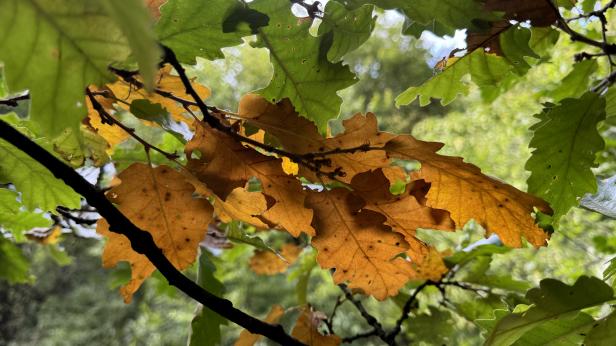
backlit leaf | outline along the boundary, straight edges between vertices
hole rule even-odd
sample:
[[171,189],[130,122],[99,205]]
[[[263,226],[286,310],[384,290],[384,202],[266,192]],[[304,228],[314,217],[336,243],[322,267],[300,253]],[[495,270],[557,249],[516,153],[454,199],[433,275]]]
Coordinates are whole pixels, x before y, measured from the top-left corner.
[[[107,197],[138,227],[151,233],[155,242],[175,267],[181,270],[187,268],[195,261],[199,244],[203,239],[212,217],[213,208],[206,200],[193,198],[194,187],[185,181],[180,173],[167,166],[160,166],[153,168],[143,164],[135,163],[118,175],[122,183],[107,192]],[[131,266],[131,281],[120,289],[126,303],[130,302],[134,293],[138,290],[144,280],[154,272],[155,268],[144,255],[138,254],[131,249],[129,240],[123,235],[110,232],[108,221],[101,219],[97,225],[97,232],[109,238],[103,253],[103,267],[108,268],[115,266],[121,261],[128,261]]]

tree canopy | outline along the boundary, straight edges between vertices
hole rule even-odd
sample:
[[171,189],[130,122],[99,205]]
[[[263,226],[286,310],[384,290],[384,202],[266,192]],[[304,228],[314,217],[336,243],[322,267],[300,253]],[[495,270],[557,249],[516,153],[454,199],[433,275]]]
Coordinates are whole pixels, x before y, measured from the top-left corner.
[[[613,119],[616,115],[615,28],[616,1],[390,0],[331,0],[323,3],[298,0],[103,0],[0,0],[0,265],[0,295],[31,300],[44,277],[47,257],[60,267],[71,262],[70,251],[85,257],[95,254],[119,291],[111,300],[123,300],[128,307],[105,306],[117,316],[108,328],[117,333],[108,344],[127,344],[145,326],[127,327],[138,307],[151,305],[159,295],[170,306],[192,299],[197,305],[186,324],[188,345],[249,344],[272,341],[285,345],[377,344],[606,345],[616,344],[614,298],[616,238],[611,236],[616,209]],[[428,53],[415,45],[437,51],[444,41],[455,45],[426,65]],[[12,326],[21,324],[15,303],[4,308]],[[101,268],[85,262],[73,264],[91,273]],[[70,284],[87,292],[87,282]],[[169,339],[143,343],[178,343]]]

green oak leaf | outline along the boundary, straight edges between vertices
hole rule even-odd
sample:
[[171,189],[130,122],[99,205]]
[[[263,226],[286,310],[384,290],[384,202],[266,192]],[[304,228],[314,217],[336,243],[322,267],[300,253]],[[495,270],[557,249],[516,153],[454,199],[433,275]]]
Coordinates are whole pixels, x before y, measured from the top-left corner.
[[583,343],[585,333],[590,330],[595,322],[595,319],[583,312],[576,313],[571,313],[573,315],[547,321],[525,333],[521,338],[516,341],[513,345],[518,346],[575,345],[579,345]]
[[111,17],[122,31],[127,39],[135,58],[139,64],[139,71],[144,81],[145,86],[149,90],[153,89],[154,81],[161,55],[161,51],[158,45],[153,28],[154,24],[143,0],[109,0],[101,2]]
[[556,43],[559,37],[559,31],[551,27],[533,27],[529,30],[531,31],[531,36],[528,44],[531,50],[540,56],[540,57],[545,59],[550,57],[551,53],[551,49]]
[[[194,317],[191,323],[191,329],[189,337],[189,346],[215,346],[220,344],[221,340],[221,335],[220,326],[228,324],[227,320],[208,308],[199,304]],[[208,251],[202,248],[199,260],[199,266],[197,282],[199,285],[211,293],[219,297],[223,295],[225,291],[224,284],[217,279],[214,275],[216,267],[212,260]]]
[[616,344],[616,312],[612,312],[611,314],[602,319],[597,323],[593,324],[592,328],[584,340],[584,344],[588,346],[605,346],[612,345]]
[[355,10],[347,10],[341,3],[334,1],[327,2],[324,12],[323,21],[319,26],[317,35],[321,36],[331,32],[333,39],[332,43],[327,53],[328,60],[332,62],[339,62],[348,53],[353,51],[363,44],[370,36],[376,21],[376,17],[371,16],[374,9],[373,5],[364,5]]
[[477,284],[483,286],[511,291],[520,291],[524,292],[530,288],[528,282],[515,280],[510,275],[497,275],[488,273],[492,259],[491,255],[483,255],[485,256],[480,256],[464,267],[464,272],[460,276],[459,280],[466,283]]
[[21,249],[11,242],[11,241],[0,236],[0,278],[7,280],[10,284],[25,283],[29,283],[33,281],[28,272],[30,265],[29,261],[22,253]]
[[568,97],[575,98],[579,97],[587,91],[591,75],[598,69],[598,64],[596,60],[589,59],[591,60],[585,60],[574,64],[572,71],[559,83],[558,87],[548,93],[556,103]]
[[520,25],[516,25],[511,27],[499,36],[500,46],[504,56],[514,68],[514,69],[518,75],[524,75],[531,67],[529,63],[525,60],[525,57],[540,58],[529,46],[529,42],[531,38],[531,32],[529,29],[518,26]]
[[63,131],[58,137],[54,139],[53,144],[54,153],[72,166],[79,167],[85,163],[86,158],[90,159],[93,166],[100,167],[109,161],[109,157],[106,151],[108,148],[108,144],[106,140],[95,132],[82,125],[78,136],[70,128]]
[[597,129],[597,124],[605,118],[605,103],[604,99],[593,93],[588,92],[578,99],[564,99],[560,105],[547,107],[542,113],[535,116],[541,121],[531,127],[534,134],[529,146],[534,149],[530,158],[527,162],[525,168],[531,172],[527,182],[529,192],[543,198],[549,202],[554,212],[553,218],[555,222],[573,206],[577,204],[577,199],[588,193],[595,193],[597,189],[596,179],[591,169],[594,164],[596,153],[604,148],[604,142]]
[[[534,304],[526,309],[515,309],[514,313],[506,314],[501,311],[496,314],[497,320],[494,327],[486,338],[486,345],[512,345],[529,333],[538,334],[532,330],[547,330],[546,326],[554,326],[553,333],[558,332],[559,328],[564,328],[568,325],[577,326],[583,325],[588,319],[579,317],[580,310],[599,305],[614,299],[614,292],[607,284],[597,278],[581,276],[572,287],[554,279],[545,279],[541,281],[539,288],[534,288],[528,291],[526,297]],[[566,319],[570,321],[561,323],[557,321]],[[487,323],[483,326],[491,325]]]
[[328,61],[323,50],[323,40],[310,35],[308,31],[311,25],[312,21],[307,18],[299,19],[291,13],[289,0],[257,0],[249,4],[252,8],[269,15],[270,19],[269,25],[259,29],[258,40],[253,45],[257,47],[264,47],[269,49],[271,62],[274,68],[274,73],[269,85],[258,92],[271,102],[277,102],[288,97],[298,113],[315,122],[322,133],[326,129],[328,120],[338,116],[342,100],[336,93],[358,81],[348,67],[338,63],[334,64]]
[[31,119],[39,124],[44,134],[52,136],[58,135],[67,127],[77,129],[86,112],[84,105],[84,88],[90,84],[102,84],[112,79],[107,67],[112,63],[124,61],[130,53],[127,42],[121,31],[107,14],[100,1],[92,0],[2,0],[0,4],[0,61],[4,62],[8,86],[12,91],[29,89],[31,97]]
[[44,211],[54,211],[56,207],[60,205],[69,208],[75,209],[80,207],[80,196],[60,180],[54,177],[52,173],[41,164],[20,150],[3,140],[0,140],[0,172],[0,181],[13,183],[17,191],[21,192],[22,201],[24,206],[29,210],[33,210],[39,208]]
[[22,204],[18,199],[20,195],[16,192],[8,189],[0,188],[0,228],[7,230],[11,232],[16,242],[21,242],[26,240],[23,232],[34,228],[43,227],[48,228],[52,224],[51,220],[44,217],[43,214],[36,212],[23,210]]
[[465,75],[470,73],[472,81],[479,86],[483,99],[490,100],[494,98],[498,95],[498,89],[494,87],[507,78],[513,67],[502,57],[492,54],[487,53],[479,49],[461,58],[451,58],[456,60],[444,69],[444,71],[433,77],[419,86],[413,86],[409,88],[396,97],[396,106],[407,105],[411,103],[418,97],[420,106],[425,106],[431,103],[431,98],[439,98],[442,105],[446,105],[452,102],[456,98],[458,94],[468,94],[468,85],[462,79]]
[[223,24],[228,16],[238,9],[245,7],[241,2],[233,0],[215,0],[205,1],[183,0],[170,0],[161,7],[161,17],[156,26],[156,31],[161,43],[173,50],[180,62],[192,64],[196,63],[195,57],[199,56],[212,60],[224,57],[221,48],[240,45],[243,37],[251,34],[251,29],[245,26],[238,26],[236,31],[223,33]]
[[616,115],[616,87],[613,87],[609,88],[605,96],[606,102],[606,117],[615,117]]
[[[473,31],[484,29],[480,24],[483,23],[500,19],[498,15],[485,11],[481,2],[474,0],[441,0],[437,1],[431,0],[346,0],[345,2],[349,7],[354,8],[366,3],[373,4],[383,9],[400,9],[409,19],[406,32],[420,35],[423,30],[430,30],[439,36],[446,35],[452,35],[456,29],[469,29]],[[417,28],[410,29],[410,25]]]

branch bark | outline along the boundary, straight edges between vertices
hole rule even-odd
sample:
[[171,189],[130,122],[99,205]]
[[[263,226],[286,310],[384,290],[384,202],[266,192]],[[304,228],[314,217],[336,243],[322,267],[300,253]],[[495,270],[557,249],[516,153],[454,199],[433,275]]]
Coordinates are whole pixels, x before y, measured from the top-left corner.
[[0,137],[45,166],[55,176],[63,181],[86,199],[89,204],[97,209],[100,215],[108,221],[111,231],[124,235],[130,240],[133,250],[146,256],[164,276],[168,282],[195,300],[227,319],[239,325],[253,333],[265,336],[283,345],[305,345],[286,333],[281,325],[271,325],[249,315],[234,307],[230,301],[216,296],[201,287],[177,270],[165,256],[155,243],[150,233],[137,227],[123,214],[110,203],[103,193],[98,191],[74,170],[4,121],[0,119]]

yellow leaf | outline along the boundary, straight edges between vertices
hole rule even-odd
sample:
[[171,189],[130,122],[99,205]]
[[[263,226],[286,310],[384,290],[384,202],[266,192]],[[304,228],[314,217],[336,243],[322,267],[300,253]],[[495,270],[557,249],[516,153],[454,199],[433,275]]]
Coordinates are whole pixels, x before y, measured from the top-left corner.
[[213,194],[211,195],[215,198],[214,207],[215,212],[221,221],[227,223],[236,220],[242,221],[253,225],[258,228],[267,228],[267,225],[260,220],[257,216],[262,215],[267,209],[267,203],[263,194],[256,192],[250,192],[243,188],[236,188],[228,195],[225,201],[222,200]]
[[[207,200],[192,198],[194,187],[186,181],[180,173],[167,166],[152,167],[136,162],[118,175],[122,183],[107,192],[108,199],[118,206],[119,210],[138,227],[151,233],[156,244],[176,268],[180,270],[187,268],[196,260],[199,242],[203,240],[208,226],[212,218],[213,209]],[[107,220],[101,219],[97,225],[97,232],[109,238],[103,253],[103,267],[111,268],[121,261],[129,261],[131,268],[131,281],[120,289],[125,301],[129,302],[144,280],[151,275],[155,268],[146,257],[133,251],[127,238],[123,235],[111,232]]]
[[319,332],[318,328],[322,321],[320,314],[314,312],[308,307],[304,307],[301,312],[292,331],[292,336],[309,346],[335,346],[340,345],[341,341],[340,337],[333,335],[323,335]]
[[[253,149],[242,145],[226,134],[211,128],[206,123],[198,122],[195,136],[185,147],[188,159],[187,168],[195,177],[206,185],[221,199],[226,199],[235,188],[244,187],[251,177],[255,177],[260,180],[262,193],[267,197],[271,199],[272,205],[261,215],[261,219],[273,227],[281,227],[297,238],[303,231],[309,235],[314,235],[314,230],[311,225],[312,211],[304,206],[305,196],[300,182],[295,177],[288,175],[282,170],[281,159],[261,154]],[[192,154],[196,149],[201,153],[201,159],[192,158]]]
[[423,179],[431,184],[427,197],[427,205],[434,208],[444,209],[450,211],[451,217],[459,228],[471,219],[475,220],[487,230],[488,234],[493,233],[498,234],[503,243],[509,246],[520,247],[522,243],[522,236],[535,246],[545,246],[550,236],[536,225],[534,219],[531,215],[535,207],[544,212],[551,213],[550,208],[546,202],[500,181],[482,174],[479,168],[471,164],[463,162],[462,158],[440,155],[435,153],[442,147],[442,143],[420,141],[411,136],[399,136],[386,144],[386,149],[392,156],[404,159],[418,160],[423,165],[421,169],[414,177],[418,179]]
[[285,244],[280,252],[280,256],[270,251],[256,250],[250,261],[250,268],[256,273],[260,275],[273,275],[285,272],[291,264],[295,262],[303,249],[293,244]]
[[401,287],[415,274],[410,263],[397,256],[407,251],[409,247],[400,234],[392,232],[390,228],[384,225],[385,218],[378,213],[368,210],[358,211],[363,201],[344,188],[318,193],[314,192],[309,194],[307,204],[315,211],[314,224],[317,234],[312,240],[312,244],[318,251],[317,261],[324,268],[336,268],[333,277],[335,283],[349,282],[349,287],[361,289],[364,293],[369,294],[380,300],[396,295]]
[[[107,124],[103,124],[99,113],[95,110],[94,110],[89,98],[87,96],[85,100],[88,112],[87,122],[96,132],[99,135],[105,139],[109,145],[107,152],[108,154],[112,154],[116,145],[124,141],[130,137],[128,133],[116,125]],[[113,106],[113,102],[108,98],[98,95],[94,97],[108,113],[114,112]],[[91,86],[90,89],[97,91],[100,89],[96,89]]]
[[[262,336],[258,334],[252,334],[247,330],[243,330],[240,334],[239,339],[235,342],[234,346],[251,346],[255,344]],[[279,305],[274,305],[269,313],[266,317],[264,321],[271,324],[276,324],[281,318],[284,314],[284,309]]]

